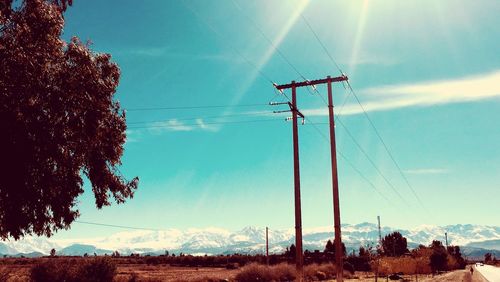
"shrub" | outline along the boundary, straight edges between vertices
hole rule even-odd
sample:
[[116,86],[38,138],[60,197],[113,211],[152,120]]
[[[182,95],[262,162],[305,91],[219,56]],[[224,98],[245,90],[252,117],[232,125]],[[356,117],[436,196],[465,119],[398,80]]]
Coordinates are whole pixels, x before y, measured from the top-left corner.
[[249,282],[260,281],[264,282],[269,281],[291,281],[295,280],[296,276],[295,267],[284,263],[273,266],[269,266],[261,265],[256,263],[252,263],[244,267],[235,277],[236,281],[243,282]]
[[74,281],[91,282],[111,282],[116,274],[116,265],[108,258],[98,258],[96,259],[89,260],[78,269],[77,274],[81,277],[74,277],[77,279]]
[[98,258],[94,259],[89,259],[79,263],[73,260],[52,259],[35,265],[31,270],[31,280],[35,282],[47,282],[45,281],[57,282],[111,282],[116,274],[116,267],[109,258]]
[[[308,281],[318,281],[334,279],[336,278],[336,267],[334,264],[330,263],[325,263],[327,264],[312,264],[305,266],[304,271],[304,278]],[[343,274],[344,278],[351,278],[352,276],[348,271],[344,270]]]

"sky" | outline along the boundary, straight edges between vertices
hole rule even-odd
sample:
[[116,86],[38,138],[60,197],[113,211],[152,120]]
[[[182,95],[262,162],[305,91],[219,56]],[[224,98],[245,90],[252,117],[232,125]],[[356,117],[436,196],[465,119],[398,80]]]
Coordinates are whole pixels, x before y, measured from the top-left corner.
[[[79,199],[80,221],[156,229],[218,227],[236,231],[246,226],[268,226],[272,229],[294,228],[292,124],[284,120],[290,113],[272,114],[273,110],[286,110],[286,106],[268,106],[271,101],[286,101],[284,95],[276,92],[273,85],[340,75],[335,62],[347,76],[370,121],[345,85],[335,83],[333,89],[334,109],[348,132],[337,122],[336,131],[339,156],[338,165],[341,215],[342,223],[376,222],[377,215],[381,216],[382,225],[404,228],[428,225],[466,224],[500,225],[499,185],[500,181],[500,28],[500,1],[465,1],[396,0],[378,1],[252,1],[232,0],[210,1],[116,1],[78,0],[65,14],[64,39],[75,36],[92,41],[93,51],[110,53],[122,72],[116,96],[127,113],[127,140],[120,170],[129,179],[138,176],[140,180],[135,196],[124,204],[96,209],[89,183],[85,183],[85,192]],[[319,94],[305,88],[297,89],[298,107],[309,119],[299,128],[302,210],[304,228],[333,225],[332,187],[327,108],[320,96],[326,97],[325,85],[317,87]],[[108,235],[123,230],[75,222],[70,230],[57,232],[56,239]],[[393,162],[377,132],[397,164]],[[406,183],[397,166],[410,184]]]

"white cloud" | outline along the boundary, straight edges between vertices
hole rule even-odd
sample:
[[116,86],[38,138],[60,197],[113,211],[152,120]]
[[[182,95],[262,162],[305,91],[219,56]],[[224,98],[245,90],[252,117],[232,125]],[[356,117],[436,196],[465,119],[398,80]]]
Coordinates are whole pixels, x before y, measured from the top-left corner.
[[172,131],[185,132],[197,130],[207,131],[214,132],[220,129],[215,125],[205,123],[204,119],[198,118],[200,119],[196,119],[194,123],[192,122],[187,123],[176,119],[166,120],[168,121],[155,122],[146,127],[150,132],[156,134],[160,134],[167,131]]
[[405,170],[404,172],[408,174],[420,175],[435,174],[446,174],[450,172],[448,169],[438,168],[421,168],[419,169],[413,169]]
[[160,133],[163,131],[190,131],[194,130],[194,127],[190,125],[186,125],[186,124],[176,119],[172,119],[166,121],[156,122],[152,123],[148,128],[151,132],[156,133]]
[[136,130],[132,130],[128,129],[125,131],[126,137],[125,143],[131,143],[138,142],[139,140],[139,134]]
[[[448,80],[420,82],[413,84],[406,84],[388,85],[370,88],[359,91],[357,94],[362,97],[362,104],[366,111],[384,111],[407,107],[424,106],[476,101],[494,98],[500,98],[500,70],[491,73]],[[356,104],[347,104],[342,110],[341,115],[352,115],[362,113],[361,108]],[[304,114],[312,116],[319,115],[328,115],[327,108],[323,109],[313,109],[303,110]]]
[[208,131],[212,131],[214,132],[219,130],[219,127],[212,124],[213,125],[209,125],[204,122],[203,119],[199,118],[200,119],[196,119],[196,122],[200,129]]

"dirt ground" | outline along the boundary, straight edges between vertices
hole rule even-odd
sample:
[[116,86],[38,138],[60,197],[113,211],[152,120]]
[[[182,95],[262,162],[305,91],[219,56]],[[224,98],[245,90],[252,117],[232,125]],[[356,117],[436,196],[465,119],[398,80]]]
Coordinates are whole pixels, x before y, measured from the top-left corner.
[[[142,264],[123,264],[117,266],[117,274],[115,281],[119,282],[134,281],[130,279],[135,277],[135,281],[158,282],[162,281],[183,282],[196,282],[203,281],[203,278],[209,278],[215,281],[232,281],[239,271],[238,269],[234,270],[230,270],[223,268],[211,268],[205,267],[201,268],[187,267],[178,267],[166,265],[149,266]],[[432,277],[431,275],[418,275],[418,281],[425,282],[443,281],[454,282],[487,282],[476,270],[472,276],[468,267],[466,270],[460,270],[449,272]],[[29,281],[29,273],[30,265],[11,265],[8,267],[0,267],[0,281],[8,281],[12,282],[25,281]],[[362,282],[375,281],[373,273],[360,272],[356,272],[353,277],[349,279],[345,279],[346,282]],[[400,281],[417,281],[415,276],[404,275]],[[385,277],[379,277],[378,281],[382,282],[387,280]],[[7,280],[1,279],[6,277]]]
[[138,281],[146,281],[150,282],[157,281],[198,281],[204,278],[210,278],[216,280],[233,279],[238,272],[238,270],[230,270],[223,268],[213,268],[205,267],[201,268],[181,267],[177,267],[165,265],[150,266],[144,265],[119,265],[117,268],[117,273],[116,281],[127,281],[134,276],[137,277]]

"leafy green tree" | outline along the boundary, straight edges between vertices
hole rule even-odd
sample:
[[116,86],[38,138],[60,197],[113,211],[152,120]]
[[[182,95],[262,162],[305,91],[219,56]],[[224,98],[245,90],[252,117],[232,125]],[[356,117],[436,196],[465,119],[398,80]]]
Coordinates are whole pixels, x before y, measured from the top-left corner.
[[408,252],[407,243],[407,238],[403,237],[401,233],[397,232],[393,232],[393,233],[386,235],[382,240],[382,247],[383,253],[387,256],[395,257],[400,256]]
[[109,54],[98,54],[93,52],[75,36],[68,43],[61,39],[64,22],[63,13],[67,6],[72,4],[72,0],[0,0],[0,131],[2,135],[0,141],[0,239],[11,237],[16,239],[31,234],[51,236],[57,230],[69,228],[71,223],[79,216],[77,197],[83,193],[83,176],[90,179],[97,209],[110,204],[110,198],[121,204],[132,196],[137,187],[138,178],[127,182],[118,170],[125,140],[125,114],[113,97],[119,82],[120,72],[118,66],[112,62]]

